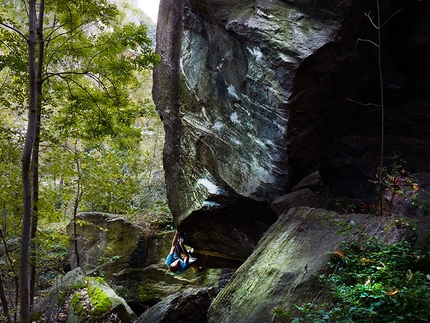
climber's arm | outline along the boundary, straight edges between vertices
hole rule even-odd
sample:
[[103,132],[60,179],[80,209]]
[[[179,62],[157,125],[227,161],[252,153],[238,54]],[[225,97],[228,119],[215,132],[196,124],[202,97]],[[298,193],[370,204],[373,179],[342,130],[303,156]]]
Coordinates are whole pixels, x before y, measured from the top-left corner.
[[189,258],[189,254],[187,250],[184,245],[183,240],[184,239],[179,239],[179,245],[181,249],[184,256],[183,262],[184,261],[188,266]]
[[175,249],[176,244],[178,240],[179,236],[178,232],[176,231],[173,239],[172,242],[170,253],[171,254],[173,254]]

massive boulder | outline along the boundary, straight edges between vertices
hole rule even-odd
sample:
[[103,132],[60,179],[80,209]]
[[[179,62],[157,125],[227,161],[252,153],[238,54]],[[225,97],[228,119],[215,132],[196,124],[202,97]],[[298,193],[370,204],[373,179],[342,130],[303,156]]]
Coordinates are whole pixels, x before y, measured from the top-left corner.
[[148,248],[151,238],[140,228],[134,225],[123,217],[111,214],[96,212],[83,212],[78,214],[75,221],[73,220],[67,225],[67,232],[71,239],[69,250],[69,255],[72,269],[77,267],[81,267],[88,273],[103,274],[107,279],[111,279],[125,270],[129,270],[133,268],[141,268],[145,263],[148,253]]
[[217,296],[210,306],[208,313],[208,323],[226,323],[233,322],[238,323],[285,322],[275,316],[274,308],[293,310],[296,305],[300,306],[305,303],[320,304],[328,301],[330,296],[328,291],[318,280],[318,276],[322,274],[328,274],[330,270],[327,265],[330,251],[339,250],[340,241],[358,241],[365,237],[378,236],[382,241],[390,244],[405,239],[410,239],[414,237],[415,233],[410,226],[396,225],[396,221],[391,218],[379,218],[366,214],[340,214],[322,209],[299,207],[282,214],[277,222],[271,227],[260,241],[254,252],[247,260],[235,273],[228,284]]
[[[161,64],[154,69],[153,99],[164,124],[166,135],[164,154],[168,200],[178,228],[187,233],[187,241],[210,261],[220,267],[239,263],[249,255],[263,233],[277,218],[268,206],[278,197],[287,193],[305,176],[319,169],[325,185],[337,193],[372,205],[376,195],[376,174],[380,162],[381,136],[381,104],[378,58],[376,19],[376,0],[291,1],[274,0],[161,0],[157,30],[157,51],[161,57]],[[430,152],[430,99],[430,63],[428,59],[430,51],[430,3],[426,1],[380,1],[383,26],[381,30],[381,56],[385,105],[385,165],[389,166],[394,152],[400,151],[410,170],[428,172],[430,168],[427,158]]]

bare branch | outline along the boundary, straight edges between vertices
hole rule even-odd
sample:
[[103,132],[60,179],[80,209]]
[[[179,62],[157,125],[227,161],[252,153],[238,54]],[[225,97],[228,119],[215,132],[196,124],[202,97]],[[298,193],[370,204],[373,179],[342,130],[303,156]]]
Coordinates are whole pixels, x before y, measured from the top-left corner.
[[[111,100],[112,98],[112,97],[109,93],[109,91],[104,82],[100,81],[102,80],[94,74],[89,72],[87,75],[98,83],[105,91],[107,95]],[[101,75],[104,77],[112,84],[114,83],[105,75]]]
[[64,26],[62,25],[55,25],[56,23],[55,21],[54,24],[48,28],[45,28],[45,30],[52,29],[52,30],[45,38],[45,39],[49,39],[50,42],[52,40],[55,39],[56,35],[53,39],[52,36],[57,30],[58,30]]
[[354,99],[347,98],[347,100],[351,102],[356,103],[363,106],[370,106],[381,107],[381,105],[373,103],[363,103],[358,101],[352,100]]
[[394,13],[383,23],[379,26],[374,23],[373,20],[370,15],[370,10],[369,13],[364,13],[364,14],[369,20],[373,26],[374,28],[379,29],[385,26],[391,19],[392,18],[400,12],[406,9],[409,6],[405,6],[407,7],[398,10]]
[[[65,74],[66,75],[83,75],[87,76],[92,79],[100,86],[103,88],[107,96],[112,100],[112,96],[111,96],[107,87],[103,81],[97,76],[93,73],[89,71],[81,71],[83,72],[75,71],[64,71],[66,72],[49,73],[45,73],[44,76],[43,81],[45,81],[50,78],[56,76],[57,76],[64,79]],[[113,85],[114,84],[107,75],[101,75],[105,78]],[[77,84],[76,80],[73,82]],[[79,85],[79,87],[83,87],[81,86]]]
[[24,38],[25,41],[28,42],[28,37],[24,34],[18,29],[10,25],[6,24],[0,22],[0,26],[2,26],[6,28],[7,29],[9,29],[17,33],[23,38]]
[[58,77],[63,78],[64,75],[84,75],[88,74],[88,71],[79,72],[77,71],[68,71],[66,72],[49,73],[45,73],[44,76],[43,81],[45,81],[50,78],[56,76],[60,76]]
[[404,7],[406,8],[400,9],[398,10],[389,17],[381,26],[381,29],[387,22],[388,24],[389,20],[391,20],[391,18],[392,18],[397,14],[402,11],[406,9],[408,6]]
[[373,21],[373,20],[370,16],[370,10],[369,13],[366,14],[365,12],[364,14],[369,20],[374,27],[374,28],[379,29],[380,27],[376,25]]
[[364,39],[358,38],[356,42],[357,44],[359,41],[368,42],[379,48],[379,45],[376,43],[368,39]]

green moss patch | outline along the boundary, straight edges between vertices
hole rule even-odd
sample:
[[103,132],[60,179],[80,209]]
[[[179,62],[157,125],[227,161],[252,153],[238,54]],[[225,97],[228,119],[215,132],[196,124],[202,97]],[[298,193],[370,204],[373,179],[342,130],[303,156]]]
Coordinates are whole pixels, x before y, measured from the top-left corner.
[[102,315],[108,312],[112,307],[112,303],[108,294],[103,290],[102,286],[106,284],[103,278],[99,277],[89,278],[87,290],[91,307],[91,311],[93,315],[98,316]]

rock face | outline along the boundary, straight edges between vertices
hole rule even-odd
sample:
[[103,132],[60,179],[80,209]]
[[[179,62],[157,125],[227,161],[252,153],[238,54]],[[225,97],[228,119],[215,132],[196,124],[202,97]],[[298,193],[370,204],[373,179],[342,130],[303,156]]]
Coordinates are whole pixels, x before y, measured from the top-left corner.
[[[78,251],[81,265],[87,275],[94,276],[102,275],[115,291],[129,303],[138,314],[168,296],[188,288],[203,287],[207,288],[218,287],[221,274],[221,269],[206,269],[197,275],[191,269],[182,275],[172,274],[165,265],[165,259],[170,249],[174,233],[172,232],[155,235],[150,235],[120,216],[93,212],[78,214],[77,222]],[[72,268],[77,268],[75,248],[73,241],[73,220],[68,226],[68,232],[71,238],[71,242],[69,250]],[[205,256],[201,255],[201,265],[205,265]]]
[[[72,220],[67,227],[67,231],[72,240],[69,250],[69,256],[71,260],[71,268],[81,267],[87,272],[97,271],[102,272],[106,278],[110,279],[119,274],[126,269],[142,267],[146,260],[148,252],[148,244],[150,240],[141,229],[130,222],[119,216],[104,213],[92,212],[78,213],[76,224],[76,235],[77,245],[73,244],[74,234],[74,221]],[[79,261],[78,263],[77,254],[79,255]]]
[[85,285],[81,288],[75,291],[70,299],[67,314],[67,323],[95,323],[108,321],[131,322],[136,319],[136,315],[128,305],[123,298],[119,297],[112,288],[105,283],[103,279],[99,278],[90,277],[85,280]]
[[[262,234],[277,218],[268,206],[276,198],[289,192],[305,176],[319,169],[325,185],[340,194],[372,204],[376,196],[375,177],[379,164],[381,124],[380,94],[377,49],[371,42],[378,42],[376,30],[364,13],[370,11],[373,18],[376,13],[376,1],[340,0],[325,1],[239,0],[161,0],[157,31],[157,50],[163,62],[154,71],[153,99],[165,126],[166,136],[164,158],[169,204],[179,229],[188,233],[187,241],[195,248],[212,257],[211,262],[223,266],[247,257]],[[430,171],[430,165],[425,157],[430,155],[430,99],[430,63],[428,59],[430,47],[429,1],[404,1],[381,1],[382,21],[389,20],[382,29],[381,43],[385,105],[385,162],[388,167],[395,151],[400,151],[410,170]]]
[[[295,305],[300,305],[309,302],[316,304],[328,301],[329,294],[318,281],[317,276],[328,272],[327,262],[329,258],[328,252],[338,250],[340,242],[367,236],[380,236],[384,242],[393,243],[405,238],[410,239],[414,234],[411,228],[396,227],[392,218],[376,218],[370,215],[360,214],[340,215],[334,212],[318,209],[302,207],[292,209],[287,213],[282,214],[277,222],[271,227],[260,241],[254,252],[236,272],[227,285],[218,295],[208,310],[208,323],[227,323],[231,322],[242,323],[278,322],[274,312],[274,308],[293,309]],[[343,230],[343,234],[338,233]]]
[[135,274],[125,277],[121,281],[117,280],[118,284],[123,284],[124,293],[128,293],[126,289],[133,290],[138,289],[139,293],[138,299],[143,303],[151,306],[169,296],[182,291],[188,288],[218,288],[221,275],[221,269],[206,269],[202,272],[196,275],[192,269],[187,270],[183,275],[177,275],[170,272],[165,264],[165,259],[170,249],[174,233],[170,232],[159,236],[155,240],[148,253],[148,257],[145,265],[139,273],[135,272]]
[[218,290],[214,288],[207,288],[203,289],[187,289],[181,292],[171,295],[148,310],[135,322],[138,323],[167,323],[171,322],[184,323],[202,323],[206,322],[206,316],[207,310],[211,302],[216,295]]

